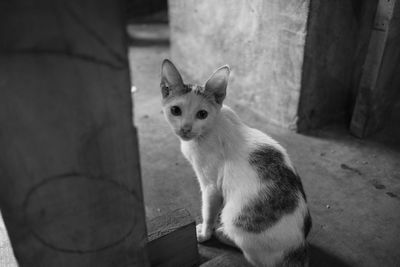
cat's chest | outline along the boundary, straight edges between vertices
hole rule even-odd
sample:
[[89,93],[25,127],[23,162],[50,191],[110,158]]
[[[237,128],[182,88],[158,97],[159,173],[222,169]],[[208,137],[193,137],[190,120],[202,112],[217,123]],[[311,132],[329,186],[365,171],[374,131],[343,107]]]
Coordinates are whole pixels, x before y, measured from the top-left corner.
[[187,142],[181,142],[181,150],[184,155],[192,164],[201,165],[212,165],[221,164],[223,157],[222,149],[216,144],[202,144],[200,145],[195,143]]

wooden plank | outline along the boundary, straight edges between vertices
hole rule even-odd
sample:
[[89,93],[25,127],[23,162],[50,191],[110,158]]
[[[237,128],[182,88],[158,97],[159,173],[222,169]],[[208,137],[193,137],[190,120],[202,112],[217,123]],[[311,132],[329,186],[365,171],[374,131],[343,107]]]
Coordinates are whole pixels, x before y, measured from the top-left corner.
[[[301,74],[301,91],[299,97],[299,101],[297,127],[297,132],[307,132],[310,130],[320,128],[331,123],[342,123],[348,120],[349,114],[348,108],[350,101],[350,94],[349,90],[352,85],[352,73],[354,66],[353,61],[348,59],[353,58],[358,40],[360,29],[364,24],[359,19],[356,14],[361,12],[356,10],[361,8],[361,1],[310,1],[307,28],[305,32],[306,36],[306,40],[304,50],[304,59]],[[372,1],[364,1],[362,6],[369,6]],[[369,13],[370,9],[365,9],[364,13]]]
[[166,267],[173,267],[177,266],[184,267],[196,266],[199,260],[197,246],[195,222],[191,217],[188,211],[184,209],[179,209],[148,221],[147,225],[148,229],[148,242],[147,247],[151,266]]
[[209,261],[206,262],[201,265],[201,267],[253,267],[250,263],[246,261],[242,254],[236,253],[227,253],[218,256]]
[[123,10],[120,1],[70,0],[27,2],[23,0],[1,1],[0,11],[0,207],[19,266],[148,266],[145,251],[146,234],[136,131],[132,124],[132,107],[128,64],[124,39],[125,27],[122,18]]
[[400,58],[400,54],[398,50],[400,33],[397,26],[399,20],[394,18],[400,17],[400,10],[398,1],[394,0],[379,0],[366,57],[358,88],[358,93],[355,106],[353,112],[350,129],[353,134],[359,137],[364,137],[374,133],[383,127],[387,116],[394,104],[394,96],[396,95],[399,84],[393,82],[395,73],[400,70],[398,64]]

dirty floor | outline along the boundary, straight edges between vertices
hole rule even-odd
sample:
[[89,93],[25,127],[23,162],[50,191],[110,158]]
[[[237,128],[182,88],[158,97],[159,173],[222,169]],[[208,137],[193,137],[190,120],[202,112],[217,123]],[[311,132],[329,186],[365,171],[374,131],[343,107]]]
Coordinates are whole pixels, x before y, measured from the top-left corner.
[[[359,140],[349,135],[343,126],[332,126],[306,135],[302,135],[270,125],[262,118],[257,116],[245,107],[236,105],[234,97],[228,92],[227,102],[247,124],[268,133],[286,147],[303,181],[313,219],[313,227],[309,237],[311,248],[311,266],[400,266],[400,150],[397,137],[380,135],[372,140]],[[160,29],[156,26],[136,26],[129,29],[134,36],[129,53],[132,70],[133,82],[138,89],[134,96],[135,108],[135,124],[139,132],[139,136],[143,186],[147,216],[151,218],[179,208],[186,208],[198,222],[200,218],[200,197],[199,188],[194,173],[179,151],[179,142],[169,129],[163,117],[160,104],[159,73],[162,60],[169,57],[168,37],[165,30]],[[236,259],[238,263],[242,257],[240,252],[220,246],[213,241],[199,247],[203,263],[219,254]],[[0,222],[0,266],[16,266],[14,262],[4,226]]]

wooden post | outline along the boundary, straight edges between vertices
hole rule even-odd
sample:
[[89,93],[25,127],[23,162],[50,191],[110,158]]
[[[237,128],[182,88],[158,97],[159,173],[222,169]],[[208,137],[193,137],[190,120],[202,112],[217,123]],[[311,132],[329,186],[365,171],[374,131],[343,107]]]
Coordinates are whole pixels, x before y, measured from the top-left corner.
[[129,70],[124,39],[125,33],[121,1],[69,0],[48,0],[36,1],[10,0],[0,2],[0,206],[19,266],[148,266],[145,252],[146,236],[136,132],[132,124],[132,106],[130,92]]

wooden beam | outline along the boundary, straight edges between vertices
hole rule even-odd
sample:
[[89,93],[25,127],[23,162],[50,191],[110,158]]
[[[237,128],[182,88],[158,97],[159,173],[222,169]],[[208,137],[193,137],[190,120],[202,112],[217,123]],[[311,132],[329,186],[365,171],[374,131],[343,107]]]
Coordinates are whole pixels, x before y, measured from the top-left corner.
[[235,253],[229,252],[220,255],[200,265],[202,267],[252,267],[252,266],[244,257],[241,253]]
[[47,0],[37,1],[11,0],[1,2],[0,9],[0,207],[19,266],[148,266],[145,251],[146,234],[136,129],[132,126],[132,108],[129,71],[125,42],[125,27],[122,17],[124,11],[120,1],[110,0]]
[[375,16],[374,23],[364,64],[362,70],[355,107],[354,108],[350,128],[351,132],[358,137],[364,137],[372,134],[383,128],[390,111],[394,104],[394,99],[398,90],[399,82],[394,82],[398,71],[400,71],[400,66],[398,63],[400,59],[400,53],[398,48],[400,44],[400,28],[398,27],[400,20],[400,2],[396,0],[379,0]]
[[147,222],[148,230],[148,242],[147,247],[151,266],[164,267],[173,267],[177,266],[182,267],[186,267],[197,266],[199,259],[197,245],[195,222],[190,215],[189,212],[184,209],[180,209],[155,218]]

